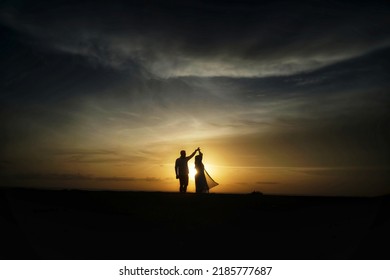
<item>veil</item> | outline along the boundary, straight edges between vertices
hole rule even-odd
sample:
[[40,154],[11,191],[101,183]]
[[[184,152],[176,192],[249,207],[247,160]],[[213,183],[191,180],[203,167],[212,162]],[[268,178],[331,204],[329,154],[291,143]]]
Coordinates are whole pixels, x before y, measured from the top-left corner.
[[204,171],[205,175],[207,184],[209,189],[210,189],[218,185],[220,184],[218,183],[211,178],[211,177],[205,169]]

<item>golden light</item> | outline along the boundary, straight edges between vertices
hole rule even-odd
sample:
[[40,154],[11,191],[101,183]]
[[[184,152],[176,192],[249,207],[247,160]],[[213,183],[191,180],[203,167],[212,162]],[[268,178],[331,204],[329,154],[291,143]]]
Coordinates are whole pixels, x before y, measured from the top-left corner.
[[189,167],[189,178],[190,180],[194,180],[195,176],[197,172],[195,168],[196,167]]

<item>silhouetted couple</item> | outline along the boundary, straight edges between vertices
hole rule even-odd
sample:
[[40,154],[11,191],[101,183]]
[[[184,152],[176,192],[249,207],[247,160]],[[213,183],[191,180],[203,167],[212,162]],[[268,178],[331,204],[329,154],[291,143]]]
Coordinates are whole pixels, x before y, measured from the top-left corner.
[[[189,175],[188,162],[191,158],[195,156],[195,167],[197,172],[195,176],[195,185],[196,193],[208,193],[210,188],[214,186],[218,185],[208,174],[205,169],[202,161],[203,155],[198,147],[195,151],[188,156],[186,156],[186,151],[182,150],[180,153],[180,157],[176,159],[175,166],[176,179],[179,179],[179,185],[180,183],[179,191],[183,193],[187,192],[187,190],[189,179]],[[195,155],[197,151],[200,154]],[[212,183],[208,183],[209,180]]]

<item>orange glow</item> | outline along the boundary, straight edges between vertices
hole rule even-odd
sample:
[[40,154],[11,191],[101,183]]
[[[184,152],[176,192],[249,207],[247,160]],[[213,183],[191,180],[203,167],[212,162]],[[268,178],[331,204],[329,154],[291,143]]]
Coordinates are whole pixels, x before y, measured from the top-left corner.
[[195,168],[194,167],[190,167],[189,165],[189,179],[194,181],[194,178],[197,172]]
[[[185,149],[188,156],[199,146],[203,154],[203,163],[207,172],[219,185],[211,190],[212,193],[249,193],[257,191],[267,194],[310,194],[315,195],[348,194],[348,186],[353,184],[355,194],[364,195],[373,194],[364,186],[371,185],[376,186],[379,191],[386,191],[387,185],[376,176],[372,176],[376,170],[339,167],[341,168],[323,168],[310,166],[298,156],[282,149],[286,153],[280,153],[261,141],[261,138],[223,137],[208,139],[189,133],[184,137],[172,141],[171,137],[162,137],[168,133],[160,133],[158,137],[153,138],[142,141],[136,137],[120,136],[101,139],[93,146],[83,147],[82,142],[74,142],[72,146],[70,141],[56,147],[51,147],[55,152],[47,162],[43,161],[38,165],[32,165],[27,161],[22,161],[19,166],[28,176],[15,177],[11,180],[3,180],[2,185],[56,186],[63,188],[76,188],[121,190],[160,191],[177,192],[179,183],[175,177],[174,162],[180,155],[180,150]],[[189,178],[188,192],[195,192],[195,178],[194,157],[188,163],[190,173]],[[42,154],[31,154],[26,157],[40,159]],[[107,135],[116,134],[110,130]],[[291,162],[289,158],[294,158],[295,162]],[[104,149],[100,147],[100,140]],[[94,143],[91,138],[88,142]]]

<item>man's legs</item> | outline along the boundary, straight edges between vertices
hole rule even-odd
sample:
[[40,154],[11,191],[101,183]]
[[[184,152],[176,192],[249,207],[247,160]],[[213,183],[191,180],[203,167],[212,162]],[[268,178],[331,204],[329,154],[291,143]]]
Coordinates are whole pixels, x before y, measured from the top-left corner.
[[183,175],[185,176],[180,176],[179,180],[180,182],[180,187],[179,191],[185,193],[187,190],[188,182],[189,180],[188,175]]

